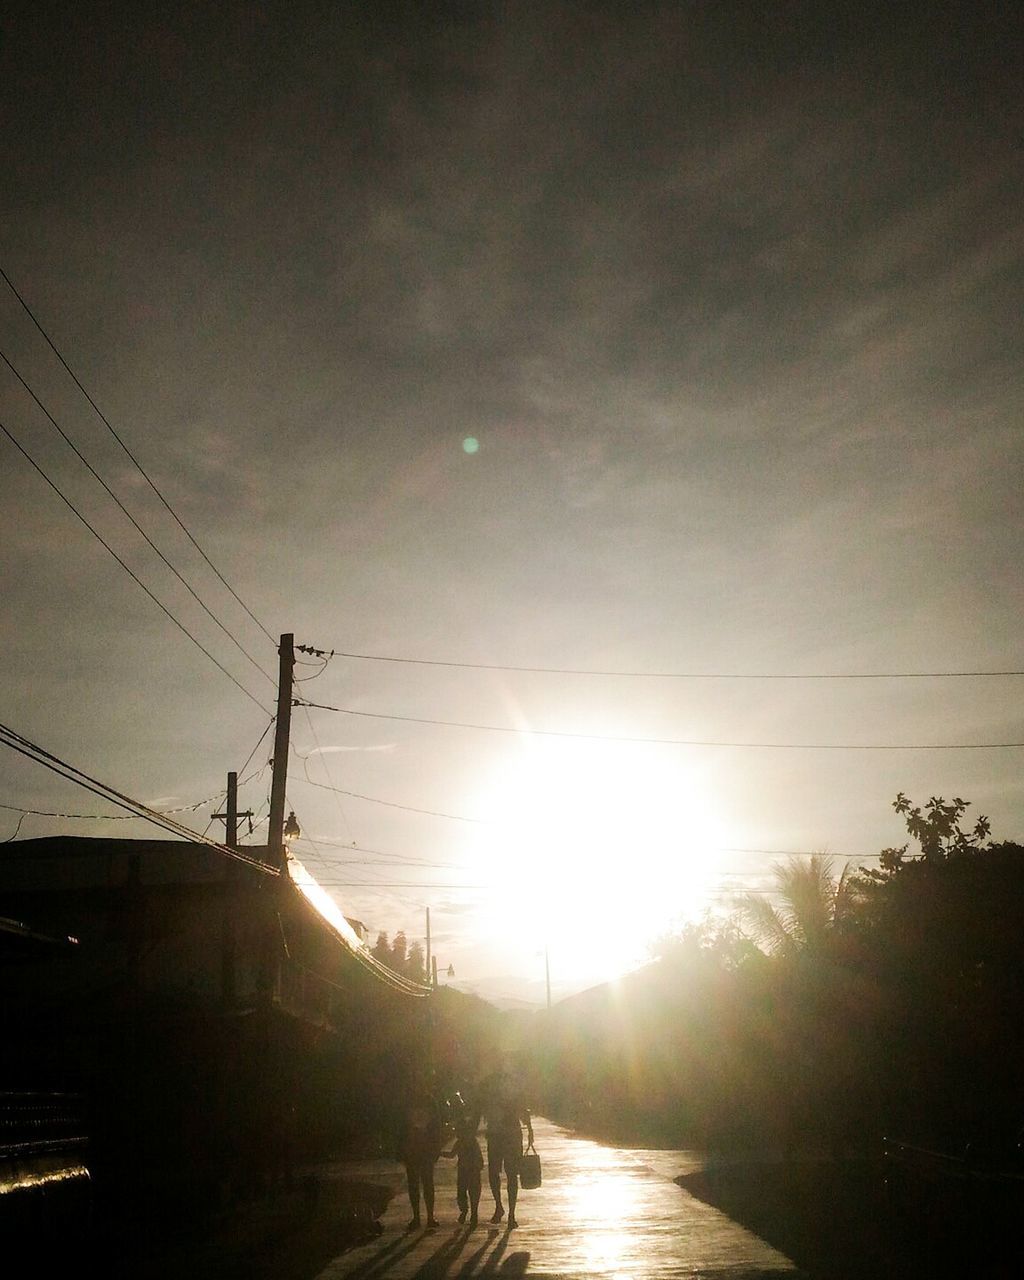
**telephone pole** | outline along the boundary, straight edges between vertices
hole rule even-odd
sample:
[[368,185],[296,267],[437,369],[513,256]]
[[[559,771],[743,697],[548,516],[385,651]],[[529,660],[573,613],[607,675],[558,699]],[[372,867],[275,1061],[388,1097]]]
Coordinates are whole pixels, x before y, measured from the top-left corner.
[[227,776],[226,808],[224,813],[214,813],[211,818],[224,820],[226,824],[225,837],[225,844],[231,848],[238,848],[238,818],[244,818],[250,820],[250,834],[252,829],[251,820],[254,816],[252,810],[248,810],[240,814],[237,810],[237,772],[231,771]]
[[[221,923],[221,996],[223,1007],[229,1010],[234,1008],[236,1001],[236,959],[237,943],[232,890],[238,884],[240,867],[230,859],[225,869],[226,886]],[[227,787],[225,813],[214,813],[212,818],[225,820],[225,844],[231,848],[238,848],[237,772],[230,771],[227,776]],[[249,818],[251,827],[252,811],[248,810],[243,816]]]
[[268,860],[283,873],[286,866],[284,835],[284,815],[293,686],[294,654],[294,634],[286,633],[281,635],[279,649],[279,678],[272,775],[271,797],[268,824]]
[[[430,908],[426,906],[426,946],[425,969],[429,982],[432,971],[431,966],[431,958],[432,958],[431,945]],[[436,971],[433,983],[436,987]]]
[[550,974],[549,951],[547,943],[545,946],[545,970],[546,992],[546,1006],[549,1011],[551,1008],[551,995]]

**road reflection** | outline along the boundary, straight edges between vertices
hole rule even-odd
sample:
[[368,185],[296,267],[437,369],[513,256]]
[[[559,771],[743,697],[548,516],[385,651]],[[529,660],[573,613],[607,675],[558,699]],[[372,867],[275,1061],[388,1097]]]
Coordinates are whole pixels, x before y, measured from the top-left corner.
[[[543,1183],[539,1189],[520,1192],[516,1215],[520,1226],[512,1232],[482,1225],[473,1232],[457,1228],[453,1162],[441,1161],[437,1167],[437,1214],[443,1225],[437,1234],[402,1236],[409,1209],[400,1193],[392,1201],[384,1220],[385,1233],[376,1243],[336,1259],[320,1279],[410,1280],[414,1277],[536,1276],[606,1280],[661,1280],[681,1276],[766,1277],[794,1272],[791,1261],[727,1216],[683,1191],[672,1179],[703,1167],[700,1157],[691,1152],[615,1148],[577,1137],[541,1118],[535,1118],[536,1145],[543,1162]],[[485,1189],[480,1216],[489,1216],[491,1201]]]

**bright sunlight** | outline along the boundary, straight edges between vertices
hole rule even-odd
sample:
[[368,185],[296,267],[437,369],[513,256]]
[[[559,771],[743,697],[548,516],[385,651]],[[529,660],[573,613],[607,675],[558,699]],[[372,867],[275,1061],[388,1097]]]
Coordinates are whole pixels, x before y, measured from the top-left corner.
[[527,738],[515,756],[491,779],[481,808],[490,823],[485,856],[490,887],[487,927],[497,936],[514,936],[534,955],[549,951],[552,968],[560,980],[602,980],[625,972],[646,958],[650,942],[679,918],[697,914],[717,873],[716,847],[722,843],[715,818],[710,780],[677,754],[649,745]]

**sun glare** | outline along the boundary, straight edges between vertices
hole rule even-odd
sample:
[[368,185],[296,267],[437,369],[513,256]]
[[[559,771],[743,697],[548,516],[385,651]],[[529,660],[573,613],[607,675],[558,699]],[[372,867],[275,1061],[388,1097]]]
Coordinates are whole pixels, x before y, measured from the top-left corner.
[[490,884],[488,924],[496,936],[513,936],[534,953],[548,950],[554,975],[561,981],[596,981],[620,974],[644,960],[650,942],[677,918],[698,913],[715,872],[715,847],[720,843],[707,780],[678,757],[654,746],[526,738],[517,754],[490,782],[483,807],[492,833],[484,857]]

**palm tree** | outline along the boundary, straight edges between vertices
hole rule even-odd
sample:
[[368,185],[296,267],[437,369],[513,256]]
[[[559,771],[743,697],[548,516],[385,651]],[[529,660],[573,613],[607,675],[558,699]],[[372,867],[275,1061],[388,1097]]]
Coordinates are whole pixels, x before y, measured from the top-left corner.
[[781,901],[776,907],[767,895],[744,894],[737,901],[741,916],[753,940],[771,954],[790,955],[820,953],[848,916],[851,905],[851,889],[846,865],[837,880],[834,876],[832,860],[823,853],[814,853],[807,859],[793,857],[773,868],[776,880],[774,895]]

